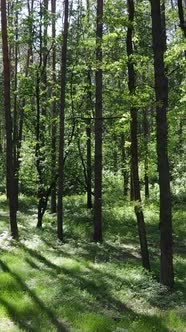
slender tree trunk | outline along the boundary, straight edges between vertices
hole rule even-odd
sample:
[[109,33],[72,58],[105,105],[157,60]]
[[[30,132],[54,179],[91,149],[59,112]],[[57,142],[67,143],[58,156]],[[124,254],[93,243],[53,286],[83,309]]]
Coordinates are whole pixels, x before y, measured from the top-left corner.
[[[56,118],[57,114],[56,109],[56,103],[55,99],[54,99],[52,107],[52,154],[52,158],[51,177],[55,179],[56,171],[56,122]],[[55,44],[56,32],[56,16],[55,18],[56,12],[56,0],[51,0],[51,4],[53,17],[52,22],[52,36],[54,44],[53,47],[52,61],[53,81],[54,86],[57,84],[56,83],[56,48]],[[55,185],[51,192],[51,211],[52,213],[56,213],[56,185]],[[56,92],[55,94],[55,86],[53,91],[53,95],[55,98]]]
[[[87,122],[86,130],[87,142],[87,208],[90,209],[92,208],[92,168],[91,149],[91,140],[92,136],[91,129],[91,119],[88,119]],[[89,67],[87,74],[88,85],[87,100],[87,104],[88,114],[91,118],[92,104],[92,95],[91,88],[92,90],[91,74],[91,70]]]
[[92,175],[91,157],[91,120],[88,120],[87,123],[86,131],[87,139],[87,208],[90,209],[92,208],[92,179],[91,181]]
[[131,157],[130,164],[131,164],[130,167],[130,201],[134,201],[135,200],[134,193],[134,188],[133,179],[132,164],[132,159]]
[[41,162],[41,157],[40,153],[41,143],[41,138],[40,136],[41,128],[40,120],[41,116],[40,97],[40,77],[39,70],[37,70],[36,89],[36,145],[35,149],[36,163],[37,173],[38,193],[38,216],[37,227],[40,228],[42,227],[42,210],[43,190],[42,171]]
[[18,231],[16,215],[16,198],[15,181],[14,158],[13,154],[14,150],[13,148],[12,131],[12,119],[11,112],[10,89],[10,62],[8,48],[7,20],[6,7],[6,0],[1,0],[1,19],[2,37],[3,55],[4,77],[4,108],[5,116],[6,138],[6,166],[7,186],[7,190],[9,202],[10,219],[10,223],[11,233],[14,239],[18,238]]
[[[44,175],[45,171],[43,166],[43,162],[45,158],[45,153],[43,149],[45,145],[45,132],[46,128],[44,120],[46,116],[47,107],[46,106],[46,100],[47,96],[46,92],[47,78],[46,65],[47,67],[47,20],[48,0],[44,0],[44,7],[42,7],[42,2],[40,2],[40,33],[39,37],[40,41],[40,54],[39,52],[40,60],[39,65],[37,69],[36,90],[36,164],[38,176],[37,175],[38,183],[38,218],[37,227],[40,228],[42,227],[42,221],[48,199],[46,192]],[[44,87],[44,91],[41,95],[42,86]],[[44,33],[42,33],[42,28],[44,25]],[[44,23],[42,22],[44,18]]]
[[148,111],[144,110],[143,117],[143,123],[144,141],[144,151],[145,149],[144,158],[144,168],[145,172],[144,176],[145,188],[145,198],[149,198],[149,184],[148,167],[149,167],[148,162],[148,129],[148,123],[147,112]]
[[68,0],[65,0],[64,5],[65,6],[64,11],[64,26],[63,35],[62,48],[61,71],[61,84],[60,117],[60,127],[59,150],[59,163],[58,167],[59,171],[58,186],[58,198],[57,221],[57,235],[59,240],[63,241],[63,198],[64,176],[64,124],[65,106],[65,102],[66,80],[66,76],[67,54],[67,48],[68,26],[68,14],[69,10],[68,6],[69,6]]
[[[15,20],[15,36],[14,55],[14,106],[13,125],[14,129],[13,130],[13,138],[14,154],[14,158],[15,178],[15,190],[16,208],[18,211],[18,195],[19,187],[18,189],[19,177],[19,169],[18,150],[18,144],[19,146],[18,137],[18,118],[17,99],[17,79],[18,59],[18,47],[17,43],[18,39],[18,12],[16,7]],[[16,0],[16,6],[18,2],[17,0]]]
[[162,6],[159,0],[151,1],[152,30],[154,57],[155,84],[156,102],[156,111],[157,133],[157,144],[158,166],[159,177],[160,195],[160,237],[161,259],[160,281],[162,284],[172,288],[174,283],[173,258],[172,222],[171,207],[170,177],[169,172],[169,166],[167,148],[167,120],[166,116],[168,108],[168,80],[166,73],[164,62],[164,54],[166,50],[166,41],[165,18],[165,12],[164,3]]
[[[186,3],[184,0],[184,5],[183,4],[183,0],[178,0],[178,12],[180,24],[180,26],[182,30],[184,38],[186,38],[186,22],[185,13],[184,6],[185,8],[186,10]],[[180,155],[182,158],[183,140],[183,121],[181,118],[180,122],[179,139],[179,147]],[[186,58],[186,49],[184,53],[184,54]]]
[[[48,52],[47,48],[48,28],[48,18],[47,20],[48,12],[48,0],[44,0],[44,5],[43,12],[44,24],[43,22],[44,28],[43,36],[40,37],[43,38],[43,51],[41,48],[41,52],[43,53],[42,61],[43,65],[42,80],[45,91],[43,95],[43,99],[42,114],[44,116],[46,116],[47,110],[46,102],[47,98],[47,91],[46,93],[47,85],[47,60]],[[45,132],[45,122],[42,126]]]
[[96,59],[97,63],[96,76],[95,78],[96,82],[96,94],[95,117],[95,175],[95,191],[94,212],[94,241],[98,242],[102,242],[102,84],[103,78],[101,66],[102,62],[102,44],[103,24],[102,19],[103,21],[103,0],[97,0],[97,19],[96,42]]
[[[139,237],[140,241],[142,260],[143,267],[150,270],[150,266],[148,248],[146,234],[146,230],[144,221],[144,217],[141,205],[141,199],[139,179],[138,162],[138,151],[137,128],[137,109],[132,106],[130,110],[131,118],[131,158],[132,174],[133,190],[135,205],[135,212],[137,219]],[[127,31],[127,44],[128,66],[128,84],[130,95],[133,96],[135,92],[135,85],[136,77],[132,57],[133,53],[133,46],[132,39],[133,29],[132,25],[134,20],[134,5],[133,0],[128,0],[128,8],[129,20],[130,24]]]
[[[92,143],[91,145],[92,133],[91,124],[91,120],[90,118],[87,122],[86,132],[87,140],[87,209],[91,209],[93,205],[92,202],[92,166],[91,149]],[[87,73],[87,81],[88,85],[87,96],[87,111],[89,116],[91,117],[92,112],[93,108],[92,101],[92,88],[91,71],[91,67],[90,64]],[[89,29],[91,28],[90,15],[90,5],[89,0],[86,0],[87,23],[88,30]]]
[[123,191],[125,198],[128,194],[129,178],[129,173],[127,169],[127,157],[125,145],[125,137],[123,133],[121,135],[121,158],[122,166],[123,182]]

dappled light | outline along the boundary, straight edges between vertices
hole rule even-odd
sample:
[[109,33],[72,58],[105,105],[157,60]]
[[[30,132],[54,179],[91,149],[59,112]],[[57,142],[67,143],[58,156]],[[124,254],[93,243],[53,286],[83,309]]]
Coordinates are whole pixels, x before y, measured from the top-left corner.
[[[175,258],[176,288],[171,292],[159,285],[154,274],[150,273],[141,268],[139,247],[135,240],[137,232],[133,219],[129,222],[128,216],[123,213],[127,207],[122,208],[116,221],[113,212],[108,219],[106,212],[104,220],[106,240],[101,244],[96,244],[86,239],[87,234],[91,234],[91,224],[89,220],[83,221],[79,212],[85,210],[84,197],[66,198],[65,208],[68,227],[64,244],[59,243],[55,237],[55,230],[53,226],[53,215],[47,214],[44,227],[42,231],[36,229],[32,215],[27,216],[24,203],[19,219],[20,229],[20,242],[13,242],[6,232],[1,234],[0,245],[1,254],[0,265],[0,327],[5,325],[7,331],[67,331],[83,331],[87,332],[98,331],[119,331],[126,328],[130,331],[149,331],[168,332],[172,328],[180,332],[184,331],[186,317],[184,313],[186,288],[183,277],[185,268],[184,252],[181,252],[181,238],[175,245],[175,251],[179,251]],[[148,223],[150,246],[151,250],[150,254],[153,258],[153,265],[158,272],[158,248],[157,243],[158,239],[156,217],[151,209],[152,218]],[[1,220],[1,227],[6,227],[9,218],[4,216]],[[76,214],[76,219],[68,220],[68,215]],[[69,203],[76,198],[76,205]],[[4,215],[4,210],[0,209],[0,215]],[[148,207],[144,212],[148,214]],[[123,223],[123,228],[118,227]],[[32,207],[34,215],[34,203]],[[5,198],[1,198],[2,203]]]
[[63,0],[0,0],[0,217],[0,332],[186,332],[186,129],[186,0]]

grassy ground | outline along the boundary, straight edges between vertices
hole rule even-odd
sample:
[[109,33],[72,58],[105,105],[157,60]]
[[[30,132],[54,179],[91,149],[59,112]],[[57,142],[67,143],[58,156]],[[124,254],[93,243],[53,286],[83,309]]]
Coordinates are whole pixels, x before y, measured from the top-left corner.
[[150,201],[145,208],[145,213],[150,251],[152,269],[153,273],[148,273],[141,268],[137,229],[132,207],[127,203],[113,199],[108,194],[104,210],[104,234],[105,240],[103,244],[91,243],[92,217],[85,207],[85,199],[81,197],[70,197],[65,199],[65,244],[61,245],[56,239],[55,217],[49,214],[45,216],[43,230],[36,230],[36,211],[34,205],[34,200],[22,197],[20,203],[19,221],[20,237],[19,243],[10,239],[8,228],[8,217],[5,196],[0,196],[0,331],[29,331],[38,332],[42,331],[109,332],[174,332],[186,332],[186,285],[185,281],[186,263],[185,249],[186,229],[184,223],[186,213],[180,203],[174,206],[173,213],[175,258],[174,256],[175,276],[176,283],[174,291],[170,292],[158,284],[157,279],[159,268],[159,248],[158,207]]

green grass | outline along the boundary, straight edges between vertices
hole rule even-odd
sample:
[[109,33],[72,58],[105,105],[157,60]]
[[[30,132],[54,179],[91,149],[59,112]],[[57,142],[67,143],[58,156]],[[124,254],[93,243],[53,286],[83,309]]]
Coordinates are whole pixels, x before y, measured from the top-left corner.
[[104,218],[104,233],[105,241],[101,244],[92,243],[92,213],[86,210],[85,198],[73,196],[65,198],[65,243],[61,244],[56,239],[56,230],[55,217],[47,212],[45,216],[43,230],[35,229],[36,221],[35,199],[21,196],[18,217],[19,221],[20,237],[18,242],[12,240],[9,234],[8,215],[5,195],[0,197],[0,332],[8,331],[15,332],[19,331],[44,332],[48,331],[93,332],[186,332],[186,291],[185,274],[186,268],[185,245],[185,226],[183,221],[186,213],[181,205],[177,203],[174,207],[173,212],[174,237],[175,241],[174,250],[175,282],[175,289],[171,292],[157,283],[159,267],[159,244],[158,209],[156,203],[150,202],[145,206],[145,215],[152,267],[152,273],[145,272],[141,265],[137,228],[132,206],[122,200],[115,200],[105,193]]

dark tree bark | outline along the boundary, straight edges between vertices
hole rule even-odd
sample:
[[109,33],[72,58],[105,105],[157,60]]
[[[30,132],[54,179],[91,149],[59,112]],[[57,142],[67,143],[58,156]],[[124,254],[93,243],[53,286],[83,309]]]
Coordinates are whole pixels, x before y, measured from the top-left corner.
[[186,22],[184,13],[183,0],[178,0],[178,13],[180,22],[180,26],[182,30],[184,36],[186,39]]
[[64,126],[65,104],[65,100],[66,82],[66,78],[67,56],[67,48],[68,26],[68,14],[69,10],[68,5],[68,0],[65,0],[64,5],[65,6],[64,11],[64,26],[63,35],[62,48],[61,71],[61,84],[60,117],[60,127],[59,150],[59,158],[58,163],[59,161],[58,167],[59,171],[58,186],[58,198],[57,219],[57,235],[59,240],[63,241],[63,198],[64,176]]
[[144,158],[144,168],[145,172],[144,176],[145,188],[145,198],[149,198],[149,184],[148,167],[149,167],[148,162],[148,138],[149,134],[148,125],[147,111],[145,110],[144,110],[143,117],[143,123],[144,141],[144,151],[145,149]]
[[[54,178],[56,173],[56,124],[56,118],[57,114],[56,109],[56,102],[54,99],[52,107],[52,130],[51,128],[52,134],[52,144],[51,142],[52,148],[52,158],[51,177]],[[56,80],[56,48],[55,44],[56,32],[56,16],[55,18],[56,12],[56,0],[51,0],[51,5],[53,17],[52,22],[52,36],[54,44],[53,46],[52,61],[53,81],[54,86],[55,86]],[[52,213],[56,213],[56,187],[55,185],[51,192],[51,211]],[[53,90],[53,96],[55,96],[55,90]]]
[[[180,22],[180,26],[182,30],[184,38],[186,38],[186,20],[184,12],[184,6],[185,8],[186,10],[186,3],[184,0],[184,5],[183,4],[183,0],[178,0],[178,13]],[[183,147],[183,121],[181,118],[180,122],[179,137],[179,145],[180,157],[182,157]],[[184,54],[186,58],[186,49],[184,53]]]
[[94,216],[94,235],[93,237],[95,242],[102,242],[102,92],[103,78],[101,66],[102,62],[102,46],[103,24],[102,22],[103,18],[103,0],[97,0],[97,19],[96,42],[96,59],[97,63],[96,76],[95,78],[96,82],[96,93],[95,116],[95,187]]
[[167,148],[167,120],[166,116],[168,108],[168,79],[166,75],[166,71],[164,61],[164,54],[166,50],[166,41],[165,18],[165,10],[164,5],[161,5],[160,0],[151,1],[152,31],[154,58],[155,83],[156,105],[157,138],[158,171],[159,173],[160,199],[160,236],[161,258],[160,282],[170,288],[172,288],[174,284],[173,257],[172,223],[171,206],[170,178],[169,171],[169,166]]
[[[146,231],[144,220],[144,217],[141,205],[141,199],[139,179],[138,162],[138,151],[137,128],[137,109],[132,106],[130,110],[131,118],[131,163],[132,181],[132,185],[135,204],[135,212],[137,219],[139,237],[140,241],[142,261],[143,267],[150,270],[150,266],[148,248],[147,244]],[[127,32],[127,44],[128,66],[128,85],[129,91],[131,96],[133,96],[135,92],[136,76],[132,57],[134,53],[133,48],[132,35],[133,37],[133,27],[132,27],[134,19],[134,5],[133,0],[128,0],[128,10],[129,24]]]
[[2,36],[3,56],[4,78],[4,108],[5,116],[6,138],[6,166],[7,188],[7,193],[9,202],[10,222],[11,233],[14,239],[18,239],[18,231],[16,213],[17,208],[16,199],[16,187],[14,163],[14,154],[12,132],[13,127],[12,124],[11,108],[10,93],[10,63],[8,45],[7,23],[6,4],[6,0],[1,0],[1,20]]

